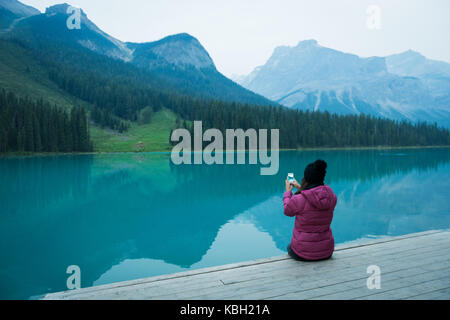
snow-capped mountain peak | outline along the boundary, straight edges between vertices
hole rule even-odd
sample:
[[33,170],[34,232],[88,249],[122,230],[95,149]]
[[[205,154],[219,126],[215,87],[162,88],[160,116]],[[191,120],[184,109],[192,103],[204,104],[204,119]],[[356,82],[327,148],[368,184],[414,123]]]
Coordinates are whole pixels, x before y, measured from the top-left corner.
[[410,50],[400,54],[386,57],[375,57],[363,58],[359,56],[320,46],[316,40],[303,40],[293,47],[287,46],[277,47],[265,65],[257,67],[248,76],[239,78],[240,85],[288,107],[314,111],[329,111],[330,113],[357,114],[363,113],[397,119],[436,121],[444,125],[450,125],[450,64],[439,61],[430,60],[417,52]]

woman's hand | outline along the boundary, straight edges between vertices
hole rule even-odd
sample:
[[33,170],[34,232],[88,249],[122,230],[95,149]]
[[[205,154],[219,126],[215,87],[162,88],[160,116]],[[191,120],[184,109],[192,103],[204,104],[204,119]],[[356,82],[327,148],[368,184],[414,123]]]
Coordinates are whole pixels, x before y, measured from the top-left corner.
[[286,179],[286,191],[291,192],[292,192],[293,188],[293,186],[289,181],[289,179]]
[[299,183],[294,179],[292,183],[291,183],[293,186],[294,187],[297,189],[300,189],[301,187]]

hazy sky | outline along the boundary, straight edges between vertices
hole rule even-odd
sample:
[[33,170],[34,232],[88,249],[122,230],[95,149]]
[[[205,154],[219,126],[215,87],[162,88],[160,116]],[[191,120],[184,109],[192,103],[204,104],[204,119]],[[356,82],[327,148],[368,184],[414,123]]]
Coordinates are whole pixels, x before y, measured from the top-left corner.
[[[412,49],[420,52],[430,58],[450,62],[449,20],[450,0],[258,0],[85,0],[68,0],[69,4],[83,9],[90,19],[106,32],[123,41],[143,42],[157,40],[171,34],[186,32],[196,37],[209,52],[219,70],[227,76],[234,74],[248,74],[257,66],[264,64],[271,55],[275,47],[282,45],[296,45],[299,41],[312,38],[317,40],[321,45],[362,56],[381,56]],[[22,0],[22,2],[33,6],[42,11],[47,7],[65,0]],[[379,7],[379,20],[376,12]],[[367,9],[374,5],[375,9]]]

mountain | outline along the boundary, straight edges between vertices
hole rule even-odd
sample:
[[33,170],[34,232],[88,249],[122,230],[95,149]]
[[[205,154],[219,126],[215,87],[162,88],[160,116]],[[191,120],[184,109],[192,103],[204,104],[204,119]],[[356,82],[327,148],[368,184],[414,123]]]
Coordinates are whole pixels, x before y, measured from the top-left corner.
[[204,69],[216,69],[213,61],[207,52],[197,39],[186,33],[184,33],[166,37],[158,41],[146,43],[126,43],[133,51],[133,63],[144,68],[152,69],[164,66],[167,67],[172,65],[182,69],[183,69],[190,65],[199,70]]
[[402,53],[396,54],[391,55],[386,57],[386,62],[389,72],[403,76],[412,76],[416,77],[437,76],[450,77],[450,64],[440,61],[428,59],[424,56],[419,53],[412,50],[409,50]]
[[18,19],[22,19],[30,16],[40,14],[40,11],[32,7],[25,5],[21,3],[16,0],[2,0],[0,3],[0,31],[9,27],[12,23]]
[[277,47],[265,65],[258,67],[246,77],[239,79],[239,83],[249,89],[281,104],[295,109],[327,111],[342,114],[358,114],[362,113],[394,119],[437,121],[441,125],[450,126],[450,106],[447,102],[450,89],[447,70],[450,65],[443,62],[431,62],[423,57],[408,53],[386,57],[376,57],[362,58],[356,55],[342,52],[321,46],[314,40],[306,40],[293,47],[285,46]]
[[[82,107],[88,110],[91,122],[90,131],[94,149],[98,151],[135,151],[138,142],[143,142],[145,151],[171,150],[168,137],[172,128],[193,114],[199,104],[211,108],[211,99],[215,100],[214,106],[225,105],[231,101],[252,104],[274,105],[272,101],[251,92],[225,77],[217,71],[210,56],[197,39],[187,34],[173,35],[155,42],[143,43],[125,43],[106,34],[90,20],[84,11],[80,11],[81,29],[68,30],[67,23],[70,13],[68,4],[61,4],[47,8],[44,14],[15,0],[7,2],[0,0],[0,21],[4,23],[0,28],[0,90],[4,89],[22,98],[26,97],[35,101],[42,100],[65,110]],[[3,122],[11,120],[7,117],[0,116],[0,151],[5,140],[3,133],[14,134],[9,125],[5,126]],[[5,150],[14,151],[15,147],[8,142]],[[147,115],[146,122],[142,122],[144,110]],[[15,141],[17,137],[7,140]]]
[[133,53],[130,63],[140,68],[148,71],[162,82],[180,90],[181,94],[196,95],[213,98],[226,101],[232,101],[263,105],[273,105],[275,103],[242,87],[233,81],[224,76],[217,70],[213,61],[209,54],[196,38],[186,33],[183,33],[169,36],[155,42],[139,43],[127,43],[127,47],[131,49]]
[[[109,151],[135,151],[138,144],[144,144],[145,151],[170,150],[169,132],[175,127],[191,127],[192,121],[201,119],[207,128],[280,128],[280,148],[312,147],[434,145],[448,145],[449,132],[431,125],[416,127],[410,124],[359,116],[338,117],[327,113],[305,113],[285,108],[260,107],[256,104],[273,105],[271,101],[244,88],[218,72],[210,56],[197,39],[185,33],[167,37],[158,41],[146,43],[129,43],[120,41],[103,32],[80,10],[81,28],[69,30],[67,21],[72,13],[67,4],[49,7],[46,12],[15,19],[0,35],[0,88],[21,98],[26,97],[39,101],[40,105],[55,105],[59,109],[85,108],[91,122],[91,134],[94,150]],[[376,58],[363,59],[328,49],[324,55],[332,58],[329,64],[317,69],[324,73],[334,72],[333,77],[320,79],[315,85],[327,84],[334,89],[319,95],[319,103],[313,102],[317,95],[314,85],[315,72],[306,72],[313,63],[303,66],[305,78],[311,92],[304,90],[310,96],[303,102],[306,109],[310,101],[321,108],[325,106],[353,114],[349,104],[360,112],[373,109],[371,105],[358,98],[357,94],[375,99],[378,92],[385,90],[384,85],[394,89],[405,82],[394,83],[398,79],[408,80],[409,90],[417,92],[427,89],[418,78],[393,75],[387,71],[384,59]],[[0,118],[0,149],[9,152],[22,151],[21,131],[34,132],[35,121],[17,122],[9,107],[3,103]],[[38,135],[30,135],[24,151],[35,152],[42,151]],[[336,90],[346,82],[351,83],[359,79],[363,85],[351,89],[350,93]],[[59,150],[67,150],[62,129]],[[319,47],[315,41],[302,43],[307,48]],[[386,84],[375,82],[384,77],[394,82]],[[32,110],[27,112],[27,119],[33,119]],[[79,133],[72,126],[72,137]],[[288,66],[285,72],[288,76],[292,68]],[[424,95],[421,99],[435,99]],[[403,96],[391,94],[396,98]]]
[[25,5],[20,2],[16,0],[2,0],[2,2],[0,2],[0,7],[2,10],[6,10],[11,12],[19,17],[24,17],[38,14],[41,12],[40,11],[30,6]]
[[45,42],[59,43],[63,45],[70,44],[77,44],[100,54],[110,57],[126,61],[131,59],[131,52],[124,43],[110,36],[102,31],[91,21],[88,18],[84,11],[80,9],[81,15],[81,29],[67,29],[67,21],[70,15],[66,12],[70,6],[67,4],[58,4],[50,7],[46,9],[45,13],[31,16],[16,23],[15,25],[5,36],[10,39],[19,39],[36,46],[41,45]]
[[16,22],[3,34],[6,39],[17,39],[39,50],[43,46],[58,46],[58,50],[63,52],[67,46],[75,46],[82,47],[101,55],[128,63],[152,74],[154,84],[162,90],[171,91],[176,91],[181,94],[221,100],[264,105],[274,104],[273,102],[242,87],[218,72],[209,54],[196,38],[184,33],[170,36],[155,42],[139,43],[125,43],[109,35],[96,26],[87,16],[85,12],[81,10],[81,29],[67,29],[67,20],[72,13],[68,13],[69,4],[60,4],[48,7],[45,13],[33,15]]
[[445,62],[429,59],[417,52],[410,50],[399,54],[390,55],[386,57],[386,63],[389,72],[395,74],[402,76],[406,76],[419,78],[428,88],[430,92],[435,98],[444,102],[448,107],[450,104],[450,64]]
[[246,76],[247,75],[236,74],[232,74],[230,77],[230,79],[237,83],[240,83],[245,80]]

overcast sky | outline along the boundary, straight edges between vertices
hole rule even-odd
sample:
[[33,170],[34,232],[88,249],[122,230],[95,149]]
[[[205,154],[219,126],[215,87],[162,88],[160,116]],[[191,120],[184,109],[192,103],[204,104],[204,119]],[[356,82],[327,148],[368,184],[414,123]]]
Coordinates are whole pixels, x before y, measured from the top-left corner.
[[[196,37],[208,51],[220,72],[228,76],[235,74],[248,74],[257,66],[264,64],[271,55],[275,47],[282,45],[296,45],[299,41],[307,39],[316,39],[320,45],[362,56],[382,56],[411,49],[418,51],[430,58],[450,62],[449,20],[450,0],[265,0],[67,0],[70,5],[82,8],[91,20],[104,31],[123,41],[144,42],[157,40],[171,34],[186,32]],[[65,1],[51,0],[23,0],[21,1],[42,11],[47,7]],[[379,8],[379,19],[377,19],[377,8]]]

